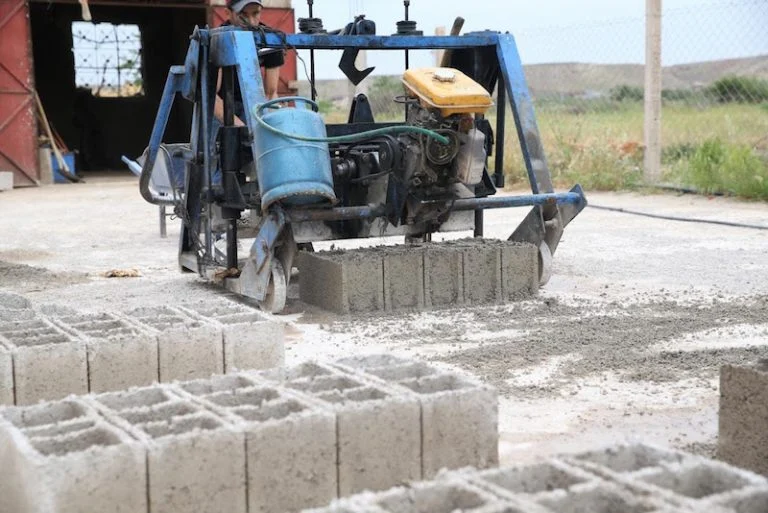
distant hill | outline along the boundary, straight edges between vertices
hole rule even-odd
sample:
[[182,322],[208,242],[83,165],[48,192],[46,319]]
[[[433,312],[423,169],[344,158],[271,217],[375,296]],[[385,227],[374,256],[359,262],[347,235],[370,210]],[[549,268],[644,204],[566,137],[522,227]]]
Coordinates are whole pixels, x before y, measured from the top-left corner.
[[[578,95],[601,94],[617,86],[624,85],[642,87],[644,83],[644,65],[624,64],[613,65],[577,63],[558,63],[556,64],[538,64],[523,66],[529,87],[534,95],[543,96],[554,95]],[[768,54],[757,57],[712,61],[663,67],[663,89],[694,89],[706,86],[724,76],[731,75],[753,76],[768,80]],[[346,80],[319,80],[316,86],[319,97],[340,103],[346,102],[348,88]],[[300,83],[300,94],[309,95],[308,84],[304,81]]]

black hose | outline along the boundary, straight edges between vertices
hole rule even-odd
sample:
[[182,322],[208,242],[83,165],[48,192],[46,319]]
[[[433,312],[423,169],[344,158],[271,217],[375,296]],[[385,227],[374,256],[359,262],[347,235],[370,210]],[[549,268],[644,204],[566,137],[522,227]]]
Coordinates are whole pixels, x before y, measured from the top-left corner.
[[724,226],[762,230],[768,230],[768,226],[717,220],[712,220],[697,218],[670,216],[637,211],[616,207],[611,207],[589,204],[587,208],[592,208],[600,210],[622,213],[665,220],[684,222],[708,224],[712,224]]

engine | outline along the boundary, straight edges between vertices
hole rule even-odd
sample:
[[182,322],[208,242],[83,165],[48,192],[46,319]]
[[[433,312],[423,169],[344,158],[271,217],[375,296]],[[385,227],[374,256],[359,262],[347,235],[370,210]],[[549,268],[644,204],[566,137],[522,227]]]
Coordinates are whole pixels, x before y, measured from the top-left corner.
[[474,116],[484,114],[493,103],[490,94],[480,85],[458,70],[447,68],[420,68],[409,70],[402,77],[407,93],[405,101],[408,106],[407,123],[436,131],[450,140],[447,145],[426,137],[405,136],[400,138],[405,145],[404,162],[406,171],[405,176],[411,190],[420,189],[426,196],[434,196],[458,183],[471,187],[481,182],[487,156],[486,135],[478,127]]

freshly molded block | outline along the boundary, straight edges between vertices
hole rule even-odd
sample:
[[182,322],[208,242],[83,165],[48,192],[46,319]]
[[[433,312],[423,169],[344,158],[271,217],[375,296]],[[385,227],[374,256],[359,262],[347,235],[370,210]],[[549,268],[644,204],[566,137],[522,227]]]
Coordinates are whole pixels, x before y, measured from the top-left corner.
[[521,297],[529,297],[537,295],[539,290],[538,265],[538,252],[535,245],[510,242],[506,242],[501,247],[501,283],[502,299],[506,301],[517,299]]
[[350,252],[320,252],[316,253],[300,252],[297,262],[300,273],[300,297],[302,301],[339,313],[370,312],[384,309],[383,262],[381,255],[371,251],[359,253],[352,251]]
[[497,244],[485,244],[477,243],[468,245],[463,251],[463,269],[464,301],[468,304],[487,304],[498,303],[501,298],[501,251]]
[[720,379],[720,396],[719,429],[717,453],[719,459],[764,475],[768,477],[768,406],[768,363],[760,363],[752,366],[738,366],[726,365],[722,367]]
[[381,251],[383,255],[384,302],[386,310],[417,309],[423,308],[425,304],[424,283],[424,251],[417,248],[399,247]]
[[220,317],[216,321],[223,324],[222,328],[224,348],[224,371],[228,373],[238,370],[255,369],[266,369],[283,366],[285,362],[284,329],[284,324],[280,322],[260,320],[249,314],[250,320],[241,316]]
[[463,304],[464,299],[463,257],[462,252],[450,247],[443,247],[434,244],[427,245],[424,255],[424,270],[425,306],[432,307],[459,305]]
[[222,335],[220,327],[201,323],[169,327],[157,335],[159,359],[159,374],[161,382],[169,382],[177,380],[188,380],[209,377],[215,374],[222,374],[224,369],[223,362],[223,348]]

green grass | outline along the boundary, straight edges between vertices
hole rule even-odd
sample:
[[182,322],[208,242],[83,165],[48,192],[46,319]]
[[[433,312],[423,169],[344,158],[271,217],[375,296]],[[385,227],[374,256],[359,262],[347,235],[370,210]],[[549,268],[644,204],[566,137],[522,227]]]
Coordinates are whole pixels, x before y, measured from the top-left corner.
[[[737,103],[694,103],[689,105],[681,101],[666,101],[662,112],[663,180],[712,192],[724,192],[750,198],[768,199],[768,102],[759,104]],[[636,101],[587,101],[563,100],[541,100],[536,103],[537,121],[553,180],[558,188],[568,188],[578,182],[587,190],[626,190],[643,186],[643,104]],[[513,120],[509,114],[505,144],[506,165],[504,170],[509,187],[527,185],[527,178]],[[347,113],[332,111],[325,114],[327,122],[346,122]],[[490,121],[495,125],[494,116],[489,116]]]

